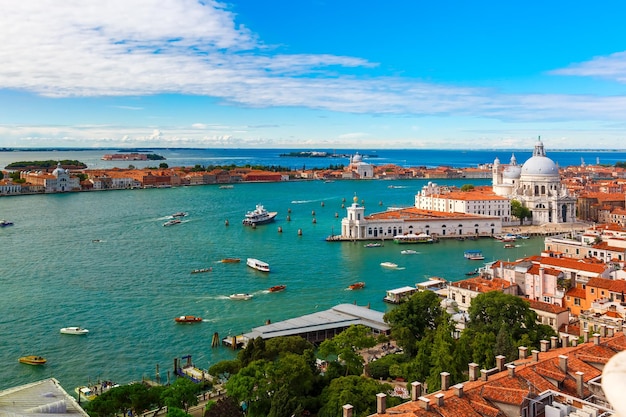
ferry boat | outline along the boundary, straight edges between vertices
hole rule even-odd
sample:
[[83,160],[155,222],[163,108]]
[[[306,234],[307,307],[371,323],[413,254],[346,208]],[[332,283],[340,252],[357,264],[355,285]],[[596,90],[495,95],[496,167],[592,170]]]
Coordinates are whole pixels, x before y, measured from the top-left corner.
[[79,335],[85,335],[89,333],[89,330],[84,328],[78,327],[66,327],[60,329],[60,333],[64,334]]
[[229,297],[230,299],[235,300],[249,300],[254,297],[252,296],[254,295],[247,293],[238,293],[234,294],[231,294]]
[[278,212],[269,212],[265,209],[263,205],[257,204],[255,210],[247,212],[242,222],[244,226],[245,225],[251,226],[260,225],[268,223],[273,222]]
[[351,290],[355,290],[364,288],[365,284],[364,282],[355,282],[357,283],[350,284],[348,288]]
[[198,317],[190,315],[183,315],[185,316],[181,316],[174,318],[175,322],[180,323],[193,323],[202,322],[203,319],[200,317]]
[[269,288],[269,292],[278,292],[282,291],[286,289],[286,285],[282,285],[282,284],[280,285],[276,285]]
[[21,363],[32,365],[44,365],[47,361],[46,359],[40,356],[36,355],[27,355],[29,356],[24,356],[19,358],[18,361]]
[[469,260],[484,260],[485,258],[484,256],[480,250],[469,250],[464,252],[464,257]]
[[433,243],[433,239],[430,235],[423,233],[419,234],[414,234],[396,235],[393,239],[394,243],[401,244],[405,244],[428,243]]
[[259,260],[254,258],[247,258],[247,266],[248,266],[254,269],[264,272],[270,272],[270,267],[268,263]]

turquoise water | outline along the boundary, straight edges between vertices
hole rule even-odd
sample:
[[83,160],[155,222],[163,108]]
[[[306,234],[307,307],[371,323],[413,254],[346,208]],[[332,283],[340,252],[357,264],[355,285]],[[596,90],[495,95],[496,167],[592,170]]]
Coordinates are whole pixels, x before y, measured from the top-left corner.
[[[542,239],[519,241],[520,247],[505,250],[496,240],[462,241],[451,240],[432,245],[413,246],[420,254],[402,256],[399,251],[408,247],[386,242],[381,248],[364,248],[362,243],[328,243],[323,238],[340,230],[343,198],[349,203],[355,194],[365,202],[366,213],[381,211],[390,206],[410,206],[424,181],[373,181],[299,182],[235,185],[232,190],[209,186],[10,197],[0,198],[0,216],[16,223],[0,230],[1,253],[0,356],[3,371],[0,377],[0,389],[55,376],[68,391],[91,380],[108,379],[123,383],[145,377],[154,378],[158,363],[161,379],[165,381],[176,357],[191,354],[197,367],[206,368],[217,361],[233,357],[234,352],[224,347],[210,348],[214,331],[222,337],[248,332],[253,327],[326,309],[340,303],[370,304],[373,309],[384,311],[391,307],[381,302],[386,290],[423,281],[429,276],[440,276],[453,281],[465,278],[465,273],[479,265],[462,257],[465,249],[482,249],[487,260],[511,259],[540,252]],[[275,223],[253,229],[241,226],[242,215],[259,203],[279,214]],[[245,267],[246,257],[254,257],[270,263],[273,272],[264,274]],[[42,368],[17,363],[18,357],[36,353],[49,359]],[[181,225],[162,227],[167,215],[180,211],[190,212]],[[91,330],[87,337],[60,335],[60,327],[81,326]],[[181,315],[203,316],[204,323],[188,325],[175,324],[174,317]],[[250,292],[256,297],[248,301],[228,300],[229,293]],[[358,291],[346,290],[347,285],[363,280],[367,287]],[[240,264],[223,264],[216,262],[225,257],[241,257]],[[284,283],[288,289],[279,293],[267,293],[268,287]],[[384,260],[399,264],[398,271],[379,267]],[[192,269],[213,267],[210,273],[191,274]],[[462,185],[467,181],[437,181]],[[406,188],[387,188],[391,184]]]

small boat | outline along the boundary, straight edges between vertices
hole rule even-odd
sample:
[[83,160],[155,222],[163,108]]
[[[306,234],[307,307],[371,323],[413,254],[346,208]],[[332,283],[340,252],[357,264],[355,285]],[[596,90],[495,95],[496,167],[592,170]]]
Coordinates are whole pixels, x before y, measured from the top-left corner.
[[212,268],[202,268],[200,269],[195,269],[191,271],[191,274],[203,273],[207,272],[211,272],[212,270]]
[[269,292],[278,292],[282,291],[286,289],[286,285],[276,285],[269,288]]
[[222,263],[239,263],[241,261],[240,258],[224,258],[219,261]]
[[356,290],[364,288],[365,284],[364,282],[355,282],[357,283],[350,284],[348,288],[351,290]]
[[479,273],[479,272],[476,268],[476,270],[466,272],[465,275],[467,276],[471,276],[478,275]]
[[407,255],[418,254],[418,252],[414,250],[402,250],[401,253],[403,255]]
[[469,260],[484,260],[485,258],[484,256],[480,250],[469,250],[464,252],[464,257]]
[[91,401],[97,397],[96,393],[90,388],[86,386],[75,387],[75,391],[79,398],[79,401]]
[[180,323],[194,323],[201,322],[204,320],[200,317],[198,317],[190,315],[183,315],[185,316],[181,316],[174,318],[175,322]]
[[27,355],[29,356],[24,356],[19,358],[18,361],[21,363],[32,365],[44,365],[47,361],[46,359],[40,356],[36,355]]
[[433,243],[433,238],[429,235],[425,233],[415,234],[410,233],[403,235],[397,235],[393,237],[393,242],[399,244],[407,244],[428,243]]
[[218,187],[221,189],[231,189],[235,187],[232,185],[222,185]]
[[257,204],[255,210],[247,212],[244,219],[242,221],[242,225],[253,226],[260,225],[268,223],[273,222],[278,212],[269,212],[265,209],[263,205]]
[[172,218],[186,217],[189,214],[186,212],[177,212],[171,215]]
[[380,243],[367,243],[369,244],[365,244],[364,247],[367,248],[381,247],[383,245]]
[[3,219],[1,220],[0,221],[0,227],[12,226],[14,223]]
[[87,329],[76,326],[77,327],[68,327],[62,328],[60,329],[60,333],[64,334],[77,335],[85,335],[89,333],[89,330]]
[[398,265],[392,262],[383,262],[379,264],[382,265],[380,266],[391,269],[395,269],[398,268]]
[[244,293],[238,293],[236,294],[231,294],[229,297],[230,299],[235,300],[248,300],[254,297],[253,296],[252,294]]
[[182,223],[182,221],[178,219],[173,219],[168,221],[164,223],[163,222],[163,226],[169,226],[178,224]]
[[254,258],[247,258],[247,266],[248,266],[254,269],[264,272],[270,272],[270,267],[268,263],[259,260]]
[[506,244],[505,243],[504,248],[513,248],[516,246],[513,244]]

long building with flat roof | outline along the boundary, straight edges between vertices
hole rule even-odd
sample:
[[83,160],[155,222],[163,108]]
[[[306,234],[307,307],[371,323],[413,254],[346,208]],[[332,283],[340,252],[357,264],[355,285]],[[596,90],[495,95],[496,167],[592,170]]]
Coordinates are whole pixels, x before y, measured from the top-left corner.
[[[241,341],[244,346],[249,341],[257,338],[268,339],[283,336],[300,336],[312,343],[316,344],[333,337],[353,325],[363,325],[371,329],[376,334],[388,334],[391,327],[382,320],[385,313],[352,304],[340,304],[327,310],[254,328],[248,333],[242,334]],[[223,341],[229,345],[232,341],[227,338]]]

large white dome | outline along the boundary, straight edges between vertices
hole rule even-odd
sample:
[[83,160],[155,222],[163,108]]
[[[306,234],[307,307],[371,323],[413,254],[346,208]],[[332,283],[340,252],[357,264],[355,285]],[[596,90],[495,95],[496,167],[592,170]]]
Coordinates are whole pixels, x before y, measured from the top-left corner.
[[534,156],[529,159],[523,164],[521,173],[522,175],[543,176],[554,176],[558,177],[559,173],[557,165],[549,158],[544,156]]

